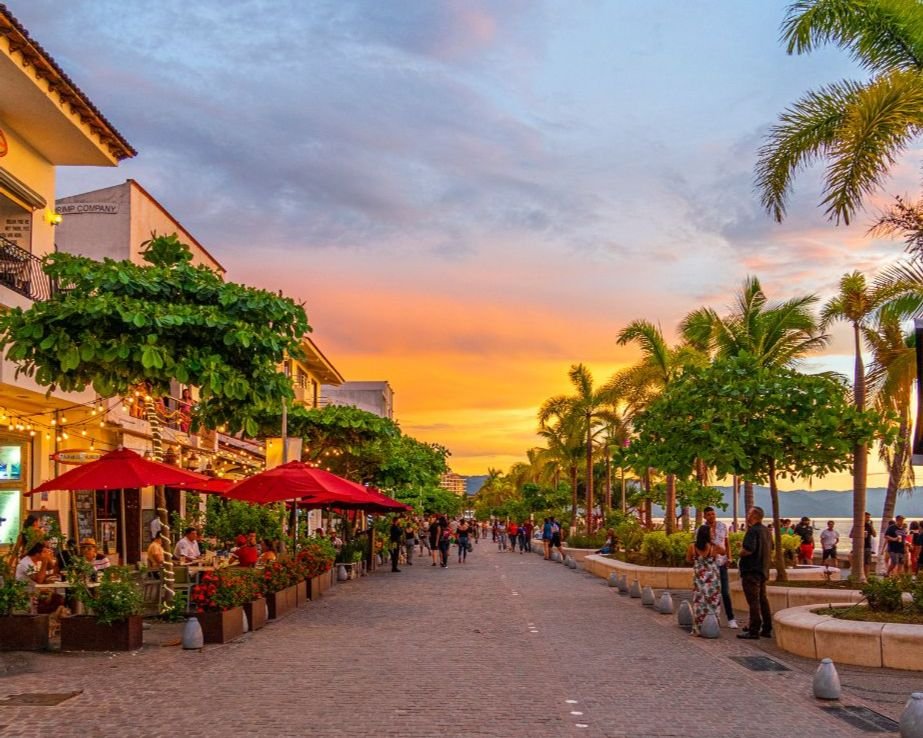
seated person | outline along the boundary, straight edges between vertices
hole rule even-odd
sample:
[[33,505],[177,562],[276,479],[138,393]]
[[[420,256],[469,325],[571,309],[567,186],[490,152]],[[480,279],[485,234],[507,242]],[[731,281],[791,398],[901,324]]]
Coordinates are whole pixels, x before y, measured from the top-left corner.
[[96,541],[92,538],[86,538],[81,541],[81,555],[94,566],[94,580],[96,579],[99,572],[110,567],[110,560],[104,555],[99,553]]
[[327,537],[338,551],[343,545],[343,540],[339,538],[335,530],[331,528],[327,532]]
[[262,550],[258,540],[257,533],[252,530],[248,532],[247,537],[248,544],[252,546],[256,549],[259,554]]
[[263,566],[270,562],[275,561],[277,558],[272,542],[266,538],[263,543],[263,549],[258,561],[258,565]]
[[76,541],[73,539],[67,539],[65,546],[56,552],[57,565],[59,571],[64,571],[69,567],[73,559],[80,555],[77,550]]
[[163,566],[165,554],[162,546],[162,542],[159,536],[153,539],[146,552],[146,565],[151,572],[159,575],[159,571]]
[[176,544],[173,554],[178,560],[180,564],[194,563],[200,560],[202,555],[198,542],[198,534],[194,527],[185,528],[184,535]]
[[53,552],[48,548],[44,542],[36,542],[30,547],[25,556],[21,558],[16,567],[15,578],[19,581],[27,582],[29,590],[32,594],[31,608],[35,613],[42,614],[54,613],[64,602],[64,597],[56,592],[52,593],[46,592],[38,594],[34,585],[57,579],[55,568],[55,557]]
[[319,527],[315,529],[315,537],[320,538],[324,538],[325,536],[325,532],[323,528]]
[[52,553],[46,546],[44,542],[40,541],[33,544],[17,564],[15,572],[15,580],[29,583],[29,589],[34,590],[33,584],[42,584],[54,573],[54,557]]
[[606,533],[606,539],[602,548],[596,551],[597,554],[611,554],[615,549],[615,543],[616,539],[614,530],[610,528]]
[[250,544],[247,536],[241,534],[236,537],[236,548],[232,549],[231,555],[232,559],[236,559],[240,566],[245,567],[251,567],[255,566],[259,558],[259,554],[256,547]]

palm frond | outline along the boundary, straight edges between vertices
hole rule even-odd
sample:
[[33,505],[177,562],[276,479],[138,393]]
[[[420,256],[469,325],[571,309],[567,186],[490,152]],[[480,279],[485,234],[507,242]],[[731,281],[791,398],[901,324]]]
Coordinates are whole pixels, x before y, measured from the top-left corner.
[[759,150],[756,172],[756,188],[764,208],[780,223],[784,218],[786,211],[785,203],[795,174],[829,153],[836,142],[848,110],[853,104],[862,88],[858,83],[845,81],[832,84],[806,95],[783,112],[778,123],[770,129],[765,143]]

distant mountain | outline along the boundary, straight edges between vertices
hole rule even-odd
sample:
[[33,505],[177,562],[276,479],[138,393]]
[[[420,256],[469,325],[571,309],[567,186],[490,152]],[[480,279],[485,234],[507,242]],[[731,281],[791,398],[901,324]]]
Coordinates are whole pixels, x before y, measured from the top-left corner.
[[487,474],[477,476],[466,476],[466,492],[468,496],[472,496],[478,493],[488,478]]
[[[796,519],[805,516],[812,518],[852,518],[852,491],[818,490],[818,491],[797,490],[779,492],[781,517]],[[923,518],[923,493],[914,496],[898,495],[896,512],[911,518]],[[867,493],[867,503],[866,508],[872,515],[873,519],[880,519],[886,492],[886,488],[868,488]],[[756,505],[763,507],[767,514],[772,510],[769,488],[756,486],[754,490]],[[719,487],[728,506],[724,516],[730,515],[732,511],[732,487]],[[741,488],[739,503],[740,507],[739,516],[743,517],[743,492]],[[654,516],[662,516],[662,509],[655,507]]]

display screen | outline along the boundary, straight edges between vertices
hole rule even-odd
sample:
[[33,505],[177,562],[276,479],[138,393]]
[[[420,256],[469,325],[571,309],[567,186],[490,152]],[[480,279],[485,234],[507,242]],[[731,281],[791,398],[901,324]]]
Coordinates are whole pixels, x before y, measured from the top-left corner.
[[21,445],[0,445],[0,481],[17,480],[21,480]]
[[21,490],[0,490],[0,545],[13,544],[19,532],[21,523],[20,516]]

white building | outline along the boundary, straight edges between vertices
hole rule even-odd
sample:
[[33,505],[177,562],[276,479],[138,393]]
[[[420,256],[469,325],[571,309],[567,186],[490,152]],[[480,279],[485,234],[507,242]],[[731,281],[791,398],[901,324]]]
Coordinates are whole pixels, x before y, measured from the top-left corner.
[[393,401],[394,393],[388,381],[347,381],[337,386],[323,385],[321,392],[321,405],[353,406],[384,418],[393,419],[394,415]]

